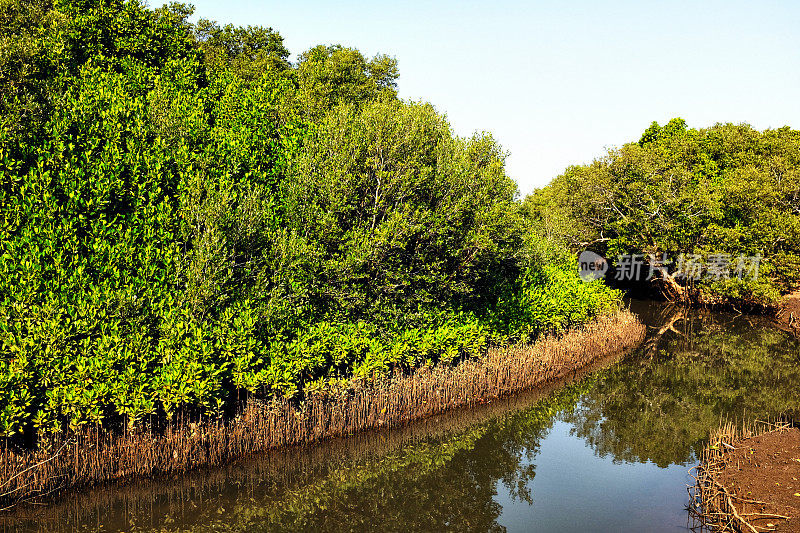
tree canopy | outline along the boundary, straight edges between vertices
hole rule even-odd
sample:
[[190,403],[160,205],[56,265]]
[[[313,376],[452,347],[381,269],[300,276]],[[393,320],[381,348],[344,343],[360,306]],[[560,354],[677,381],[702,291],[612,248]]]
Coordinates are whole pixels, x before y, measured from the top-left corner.
[[760,132],[745,124],[720,124],[704,129],[689,129],[682,119],[673,119],[663,127],[654,122],[637,141],[609,150],[606,156],[587,165],[570,167],[549,185],[536,191],[525,200],[526,212],[541,225],[544,232],[577,250],[590,249],[613,259],[620,254],[663,255],[698,254],[706,260],[715,253],[733,256],[762,257],[758,280],[720,279],[699,283],[693,295],[700,300],[736,302],[750,302],[756,305],[773,305],[781,294],[800,288],[800,132],[787,127]]
[[339,46],[316,46],[292,61],[279,33],[271,28],[222,26],[210,21],[188,22],[193,8],[178,3],[152,10],[132,0],[4,0],[0,21],[0,435],[28,444],[94,424],[113,429],[137,430],[150,420],[225,414],[246,398],[282,395],[301,399],[307,389],[332,386],[339,381],[481,356],[490,344],[515,342],[579,324],[618,305],[618,294],[599,283],[582,284],[570,256],[534,232],[518,203],[516,185],[504,172],[504,151],[489,134],[457,138],[444,117],[427,104],[401,101],[396,95],[397,63],[388,56],[365,58],[359,51]]

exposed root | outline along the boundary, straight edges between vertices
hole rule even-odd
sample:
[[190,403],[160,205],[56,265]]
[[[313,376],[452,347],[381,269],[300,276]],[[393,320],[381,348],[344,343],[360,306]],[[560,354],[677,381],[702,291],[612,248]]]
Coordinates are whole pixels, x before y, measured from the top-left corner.
[[753,511],[745,512],[746,505],[766,505],[762,501],[744,498],[732,492],[720,481],[723,470],[728,466],[727,455],[736,449],[742,440],[773,431],[781,431],[792,426],[788,423],[757,422],[753,428],[739,430],[731,423],[726,424],[712,434],[709,443],[702,452],[699,466],[695,467],[695,485],[689,489],[690,495],[689,511],[696,523],[694,528],[703,531],[737,532],[748,532],[771,531],[775,528],[754,524],[753,521],[769,519],[788,520],[789,516]]
[[557,381],[598,359],[638,346],[644,338],[645,328],[630,311],[623,311],[613,316],[601,318],[584,327],[528,345],[493,350],[484,358],[465,361],[457,365],[421,369],[410,375],[353,382],[349,388],[335,393],[325,392],[311,393],[302,404],[277,398],[269,402],[250,401],[237,419],[174,426],[159,434],[144,431],[132,434],[114,434],[100,430],[87,431],[60,445],[57,453],[42,451],[29,452],[0,447],[0,496],[5,495],[6,503],[12,503],[54,491],[135,476],[148,476],[222,464],[234,458],[278,447],[346,435],[369,429],[400,426],[412,420],[428,417],[456,407],[470,405]]

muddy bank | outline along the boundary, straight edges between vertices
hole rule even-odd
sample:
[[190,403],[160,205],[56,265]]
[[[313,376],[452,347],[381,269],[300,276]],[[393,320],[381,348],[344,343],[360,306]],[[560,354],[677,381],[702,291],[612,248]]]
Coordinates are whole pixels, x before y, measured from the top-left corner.
[[557,381],[594,361],[636,346],[644,339],[645,328],[631,312],[623,311],[614,316],[601,318],[584,327],[559,336],[543,339],[532,345],[493,350],[483,359],[466,361],[454,366],[420,370],[411,375],[358,383],[336,394],[322,393],[312,395],[302,404],[277,399],[268,404],[251,404],[234,420],[168,428],[162,435],[145,432],[129,435],[88,432],[54,446],[49,453],[18,452],[12,449],[0,449],[0,493],[8,504],[28,499],[36,495],[125,478],[182,472],[195,467],[219,465],[238,457],[279,447],[346,435],[363,430],[401,426],[407,422]]
[[705,451],[699,469],[698,484],[695,488],[695,501],[697,513],[705,523],[723,531],[759,531],[800,532],[800,429],[787,424],[766,431],[740,435],[729,427],[715,434]]
[[800,336],[800,291],[785,295],[779,307],[775,317],[776,321],[782,329],[790,332],[796,336]]

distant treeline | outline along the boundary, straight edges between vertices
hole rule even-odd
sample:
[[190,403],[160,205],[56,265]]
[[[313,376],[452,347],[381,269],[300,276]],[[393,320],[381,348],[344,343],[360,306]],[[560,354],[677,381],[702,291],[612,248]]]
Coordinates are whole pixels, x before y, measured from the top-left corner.
[[204,20],[190,24],[191,8],[178,4],[152,10],[133,0],[3,0],[0,10],[0,435],[19,445],[53,442],[90,424],[127,432],[182,417],[220,416],[235,411],[247,398],[296,397],[349,380],[483,355],[489,346],[528,340],[585,322],[618,306],[619,294],[599,282],[583,283],[567,248],[542,237],[504,170],[504,152],[488,133],[456,138],[444,117],[429,104],[400,101],[396,95],[397,64],[390,56],[365,57],[355,49],[318,45],[292,62],[279,34],[268,28],[223,26]]
[[[640,254],[646,263],[657,265],[666,255],[669,262],[653,276],[653,282],[667,297],[702,303],[767,308],[775,305],[782,294],[800,289],[800,132],[787,127],[759,132],[748,125],[720,124],[704,129],[688,129],[683,119],[673,119],[663,127],[654,122],[637,141],[608,151],[606,156],[587,165],[570,167],[549,185],[536,191],[525,200],[525,208],[545,235],[577,251],[588,249],[614,260],[620,255]],[[705,273],[697,280],[687,274],[688,257]]]

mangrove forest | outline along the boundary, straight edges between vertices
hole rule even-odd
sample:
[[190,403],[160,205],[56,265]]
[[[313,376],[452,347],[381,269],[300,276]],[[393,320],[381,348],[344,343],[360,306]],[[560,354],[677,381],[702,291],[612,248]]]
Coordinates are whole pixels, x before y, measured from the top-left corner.
[[235,414],[244,401],[276,397],[302,399],[309,391],[338,389],[350,381],[483,356],[489,347],[532,341],[544,333],[560,331],[617,309],[620,295],[600,282],[583,284],[566,249],[535,231],[504,168],[504,151],[488,133],[460,139],[430,104],[400,101],[396,95],[397,62],[385,56],[366,58],[356,50],[337,46],[313,47],[292,64],[279,34],[269,28],[221,26],[211,21],[187,22],[192,9],[176,4],[152,10],[132,1],[41,2],[7,1],[2,12],[0,185],[0,435],[14,447],[43,447],[89,428],[125,432]]
[[[0,0],[0,531],[210,531],[385,530],[486,531],[527,530],[529,509],[537,509],[540,530],[668,530],[686,516],[686,469],[713,457],[716,471],[701,475],[704,491],[722,477],[724,454],[709,439],[710,431],[726,422],[725,445],[754,435],[731,424],[757,419],[791,428],[800,412],[798,326],[800,302],[800,130],[722,122],[695,129],[677,116],[662,125],[643,118],[641,134],[586,164],[574,165],[524,197],[506,167],[509,154],[489,131],[460,136],[439,107],[398,96],[398,59],[332,43],[290,52],[275,28],[217,23],[179,2],[153,8],[138,0]],[[691,503],[701,516],[711,506],[699,495]]]

